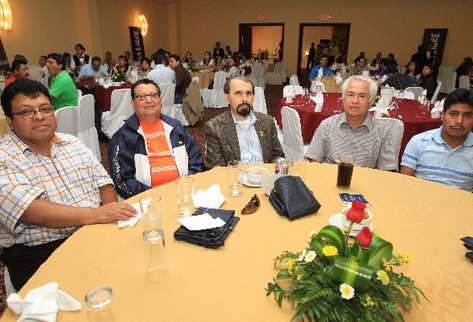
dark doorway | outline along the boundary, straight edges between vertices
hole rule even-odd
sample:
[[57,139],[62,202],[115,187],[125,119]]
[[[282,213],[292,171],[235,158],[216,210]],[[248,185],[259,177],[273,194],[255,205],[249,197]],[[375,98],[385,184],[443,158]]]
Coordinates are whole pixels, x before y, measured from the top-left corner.
[[[330,65],[337,57],[341,53],[348,54],[350,29],[351,25],[347,23],[301,23],[299,31],[298,57],[297,72],[300,81],[304,83],[307,81],[308,69],[317,64],[316,59],[322,54],[326,54],[330,57],[329,61]],[[310,48],[312,43],[314,43],[315,51],[316,52],[314,57],[310,57],[309,53],[311,52]]]
[[239,51],[246,57],[254,57],[263,52],[267,52],[269,58],[283,58],[284,40],[284,23],[241,23],[239,26]]

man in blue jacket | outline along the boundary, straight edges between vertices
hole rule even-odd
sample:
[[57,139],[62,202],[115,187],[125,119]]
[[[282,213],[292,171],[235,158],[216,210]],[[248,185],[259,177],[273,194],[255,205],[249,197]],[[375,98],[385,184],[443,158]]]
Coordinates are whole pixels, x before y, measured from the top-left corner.
[[172,181],[181,176],[189,175],[203,171],[203,163],[202,156],[196,142],[177,120],[161,114],[161,103],[159,86],[153,81],[146,78],[135,83],[131,89],[132,102],[135,112],[113,136],[109,146],[110,174],[114,182],[116,189],[121,197],[128,198],[149,189]]

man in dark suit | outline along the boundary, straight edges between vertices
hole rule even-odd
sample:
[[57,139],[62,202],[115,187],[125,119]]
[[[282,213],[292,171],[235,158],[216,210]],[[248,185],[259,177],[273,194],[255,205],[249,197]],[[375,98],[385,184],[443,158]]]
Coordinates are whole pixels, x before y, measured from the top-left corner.
[[76,54],[74,56],[73,54],[73,59],[75,67],[75,72],[76,76],[79,75],[81,67],[89,63],[89,56],[85,54],[85,48],[81,43],[80,45],[79,43],[75,45],[75,50]]
[[251,81],[245,77],[241,76],[236,76],[227,80],[224,87],[225,97],[229,104],[229,110],[228,110],[209,121],[206,125],[205,135],[206,139],[206,151],[204,161],[205,166],[209,168],[216,166],[226,166],[230,161],[237,160],[243,163],[261,162],[268,163],[276,161],[278,158],[285,157],[277,136],[277,132],[273,118],[265,114],[252,111],[252,105],[254,97],[254,87]]

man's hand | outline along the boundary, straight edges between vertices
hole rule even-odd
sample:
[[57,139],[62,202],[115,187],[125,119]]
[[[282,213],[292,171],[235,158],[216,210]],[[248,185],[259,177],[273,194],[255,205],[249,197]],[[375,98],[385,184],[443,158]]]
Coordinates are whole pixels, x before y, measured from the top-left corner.
[[114,222],[118,220],[126,220],[136,215],[136,210],[131,206],[126,203],[122,202],[112,202],[98,208],[91,209],[91,224],[103,224],[110,223]]

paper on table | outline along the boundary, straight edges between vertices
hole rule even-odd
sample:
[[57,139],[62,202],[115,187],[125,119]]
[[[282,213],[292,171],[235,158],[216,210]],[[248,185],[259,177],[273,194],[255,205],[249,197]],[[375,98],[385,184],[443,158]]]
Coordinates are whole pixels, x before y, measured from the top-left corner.
[[221,192],[220,186],[216,184],[211,186],[205,190],[199,190],[193,194],[193,198],[194,206],[198,208],[198,207],[205,208],[211,208],[218,209],[224,203],[225,199]]
[[178,222],[186,228],[192,231],[196,231],[200,230],[216,228],[224,226],[226,222],[219,218],[215,218],[211,217],[208,213],[203,213],[205,214],[194,216],[190,216],[179,218]]
[[132,207],[137,211],[136,216],[133,217],[127,220],[118,220],[117,223],[118,227],[121,228],[127,227],[131,227],[135,226],[139,219],[140,219],[144,216],[143,215],[141,212],[140,205],[139,203],[137,204],[133,204]]

